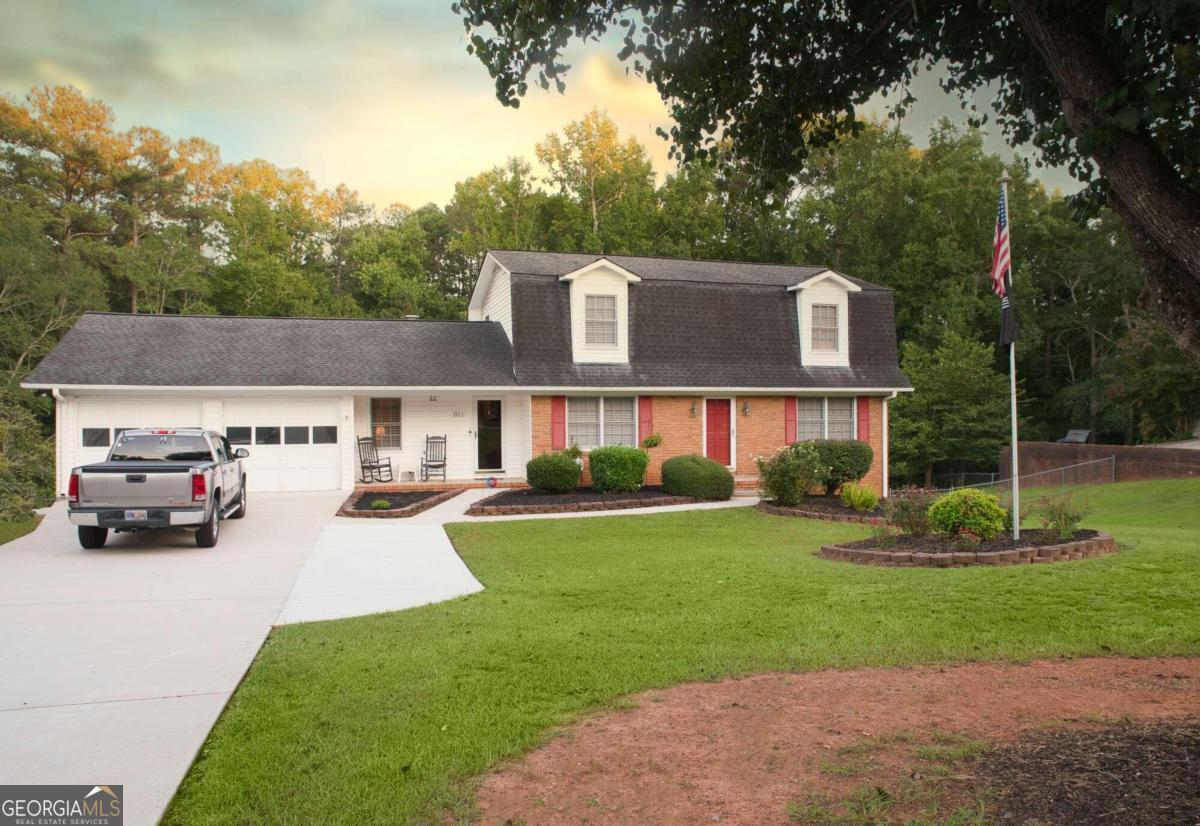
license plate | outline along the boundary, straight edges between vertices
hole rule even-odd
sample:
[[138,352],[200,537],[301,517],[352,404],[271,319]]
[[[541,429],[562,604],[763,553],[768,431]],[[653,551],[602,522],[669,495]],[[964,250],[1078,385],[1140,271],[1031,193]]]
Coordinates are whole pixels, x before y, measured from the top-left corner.
[[148,517],[148,512],[145,510],[126,510],[124,513],[124,517],[126,521],[145,521]]

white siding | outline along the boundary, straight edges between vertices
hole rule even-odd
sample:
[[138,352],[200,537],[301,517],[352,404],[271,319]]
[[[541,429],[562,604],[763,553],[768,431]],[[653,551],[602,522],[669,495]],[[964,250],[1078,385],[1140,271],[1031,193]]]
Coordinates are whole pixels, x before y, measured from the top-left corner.
[[502,267],[496,266],[483,307],[483,319],[499,322],[503,327],[510,341],[512,341],[512,314],[510,278],[509,272]]
[[[446,435],[447,439],[447,479],[469,479],[491,475],[519,478],[523,477],[525,464],[528,460],[530,401],[529,395],[480,394],[431,394],[402,396],[402,446],[398,448],[380,448],[380,458],[391,458],[396,481],[405,481],[404,473],[411,472],[414,479],[419,479],[420,461],[424,450],[426,436]],[[498,399],[502,401],[502,434],[503,474],[492,471],[477,471],[477,453],[475,437],[477,399]],[[354,438],[370,436],[370,398],[354,397]],[[354,474],[358,477],[358,458],[354,455]]]
[[[570,280],[571,329],[573,350],[573,360],[577,363],[628,363],[629,321],[628,282],[624,276],[604,267],[599,267]],[[585,338],[585,299],[586,295],[605,295],[615,297],[617,314],[617,346],[587,346]]]
[[[849,366],[848,307],[848,294],[845,288],[831,278],[796,291],[802,364],[806,366]],[[813,351],[811,326],[813,304],[833,305],[837,307],[838,319],[838,348],[836,352],[828,351]]]

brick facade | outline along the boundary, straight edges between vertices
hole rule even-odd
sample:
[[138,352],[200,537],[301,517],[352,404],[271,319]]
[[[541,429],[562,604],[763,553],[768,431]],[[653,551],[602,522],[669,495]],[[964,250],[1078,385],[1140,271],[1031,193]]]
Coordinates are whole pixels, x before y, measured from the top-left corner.
[[[735,399],[731,414],[736,441],[734,473],[738,476],[757,476],[756,457],[769,457],[785,445],[784,396],[740,396]],[[646,484],[660,484],[662,462],[674,456],[705,452],[702,436],[704,398],[699,396],[654,396],[653,401],[653,431],[662,437],[662,445],[651,450]],[[863,482],[882,494],[882,398],[870,397],[867,405],[870,419],[868,441],[874,453],[874,461]],[[533,396],[531,400],[531,456],[537,456],[552,450],[551,431],[551,396]],[[583,484],[590,484],[585,462]],[[696,407],[696,416],[691,413],[693,403]]]

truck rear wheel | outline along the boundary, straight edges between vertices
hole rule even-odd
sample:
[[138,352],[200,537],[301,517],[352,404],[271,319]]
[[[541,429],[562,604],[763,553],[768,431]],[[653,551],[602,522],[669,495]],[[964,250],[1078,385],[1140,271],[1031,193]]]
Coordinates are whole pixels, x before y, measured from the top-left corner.
[[105,545],[108,533],[108,529],[94,526],[78,526],[78,536],[81,546],[86,549],[97,549],[101,548]]
[[209,548],[216,546],[219,537],[220,523],[220,502],[214,497],[208,521],[195,532],[195,540],[198,547]]

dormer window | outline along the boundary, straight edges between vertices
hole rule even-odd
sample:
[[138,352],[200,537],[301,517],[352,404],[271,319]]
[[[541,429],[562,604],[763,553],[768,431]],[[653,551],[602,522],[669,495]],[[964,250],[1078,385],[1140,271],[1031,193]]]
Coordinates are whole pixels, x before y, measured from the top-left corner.
[[578,364],[628,364],[631,339],[630,328],[630,286],[641,281],[640,277],[601,256],[586,266],[560,277],[560,281],[568,283],[570,292],[570,325],[573,361]]
[[849,279],[831,270],[825,270],[787,289],[796,294],[796,313],[801,362],[804,367],[849,367],[849,294],[861,291],[861,287]]
[[838,313],[839,307],[835,304],[815,304],[811,306],[812,316],[812,350],[819,352],[838,352]]
[[590,295],[585,295],[585,342],[587,346],[616,347],[618,343],[617,298],[615,295]]

